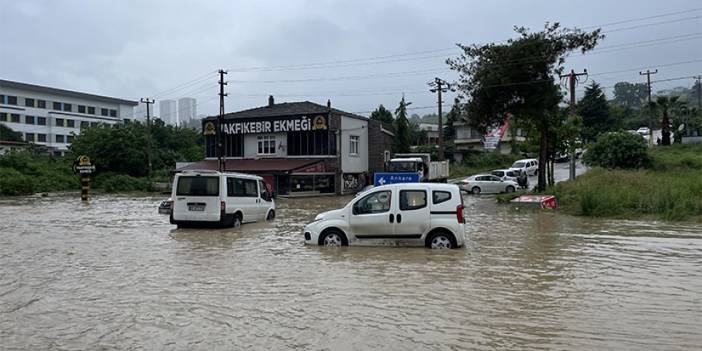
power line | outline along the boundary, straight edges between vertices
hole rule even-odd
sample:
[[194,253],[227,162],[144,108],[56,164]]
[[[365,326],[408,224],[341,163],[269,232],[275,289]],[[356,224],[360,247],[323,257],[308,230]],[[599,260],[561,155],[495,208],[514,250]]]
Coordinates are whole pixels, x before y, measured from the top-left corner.
[[672,12],[656,15],[632,19],[606,23],[598,25],[583,27],[580,29],[587,29],[621,24],[641,21],[651,19],[671,16],[681,14],[686,14],[686,13],[702,11],[702,8],[694,8],[680,11]]

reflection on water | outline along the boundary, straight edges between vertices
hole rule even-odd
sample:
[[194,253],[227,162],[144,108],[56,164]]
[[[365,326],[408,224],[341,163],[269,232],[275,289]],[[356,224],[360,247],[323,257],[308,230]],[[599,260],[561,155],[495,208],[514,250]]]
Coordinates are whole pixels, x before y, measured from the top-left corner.
[[696,225],[585,219],[550,213],[516,211],[495,205],[491,197],[466,197],[469,223],[465,250],[435,251],[419,248],[358,247],[330,249],[304,246],[300,229],[319,212],[342,206],[351,198],[279,199],[278,218],[273,222],[250,224],[234,229],[176,229],[156,211],[160,198],[97,197],[87,206],[72,197],[0,199],[0,343],[3,349],[273,349],[536,349],[666,349],[696,349],[702,342],[699,331],[702,320],[702,229]]

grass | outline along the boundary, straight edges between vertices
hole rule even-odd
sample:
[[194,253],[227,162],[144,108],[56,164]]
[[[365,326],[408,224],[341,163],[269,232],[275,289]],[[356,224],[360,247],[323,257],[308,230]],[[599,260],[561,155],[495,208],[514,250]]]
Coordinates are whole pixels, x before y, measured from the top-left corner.
[[580,176],[574,181],[560,183],[549,191],[556,195],[562,209],[567,212],[578,215],[597,217],[630,218],[651,218],[672,221],[694,220],[702,221],[702,145],[675,145],[667,147],[657,147],[650,152],[652,162],[648,169],[624,170],[595,168]]

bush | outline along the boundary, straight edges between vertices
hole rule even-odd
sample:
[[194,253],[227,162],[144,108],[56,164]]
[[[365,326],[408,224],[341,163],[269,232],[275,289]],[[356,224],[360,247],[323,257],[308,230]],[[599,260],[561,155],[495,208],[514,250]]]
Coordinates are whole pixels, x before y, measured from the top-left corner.
[[625,132],[609,133],[601,134],[593,145],[587,151],[584,157],[584,161],[587,165],[613,169],[616,168],[626,169],[641,168],[649,164],[648,148],[642,135]]
[[151,191],[151,182],[145,178],[137,178],[121,174],[113,175],[115,174],[109,174],[102,177],[97,184],[107,193],[127,192],[134,191]]
[[34,193],[34,182],[32,178],[24,175],[17,171],[11,168],[0,168],[0,195],[29,195]]
[[507,168],[511,166],[513,162],[520,158],[518,155],[510,154],[503,154],[498,151],[494,151],[492,152],[478,152],[466,154],[460,163],[457,162],[450,165],[450,178],[455,178],[468,175],[487,172],[494,169]]

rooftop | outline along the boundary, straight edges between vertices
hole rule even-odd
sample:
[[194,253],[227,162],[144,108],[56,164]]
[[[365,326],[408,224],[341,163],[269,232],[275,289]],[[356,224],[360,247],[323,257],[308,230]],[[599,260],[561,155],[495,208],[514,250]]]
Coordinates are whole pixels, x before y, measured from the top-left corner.
[[[226,119],[249,118],[256,118],[275,117],[296,115],[315,114],[327,113],[331,111],[333,114],[365,120],[369,118],[351,113],[308,101],[296,102],[273,103],[272,96],[268,105],[235,112],[228,113],[223,116]],[[215,118],[215,116],[211,116],[207,118]]]
[[73,91],[32,84],[0,79],[0,88],[10,88],[26,90],[49,94],[78,98],[94,100],[107,103],[122,104],[135,106],[139,103],[136,101],[122,99],[104,96]]

